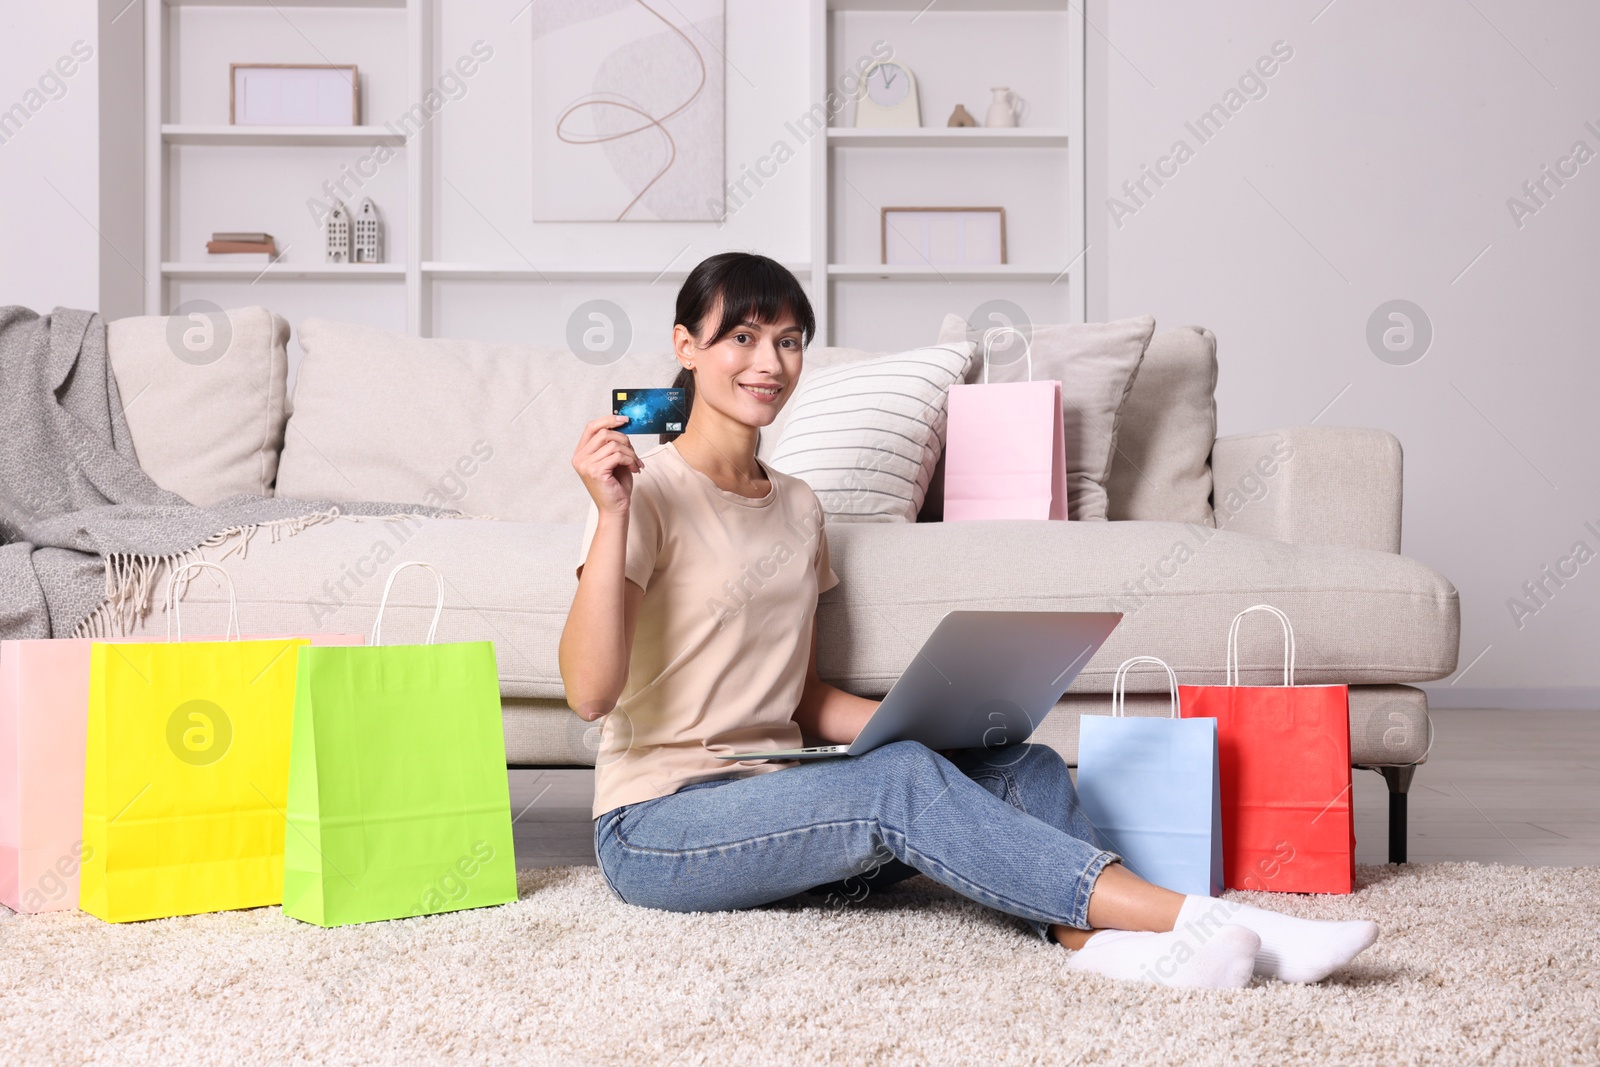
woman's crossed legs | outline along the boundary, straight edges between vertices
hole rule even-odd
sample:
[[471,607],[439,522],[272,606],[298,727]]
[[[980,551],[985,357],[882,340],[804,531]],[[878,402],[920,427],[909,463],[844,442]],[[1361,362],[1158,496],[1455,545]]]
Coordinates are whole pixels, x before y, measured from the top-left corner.
[[727,910],[758,906],[818,888],[837,906],[919,871],[964,895],[1025,920],[1042,936],[1078,950],[1068,967],[1169,984],[1232,986],[1246,984],[1253,972],[1294,981],[1317,981],[1370,944],[1378,932],[1374,923],[1315,923],[1207,897],[1186,896],[1149,884],[1125,869],[1083,813],[1066,767],[1054,750],[1036,744],[959,751],[947,759],[915,742],[899,742],[856,758],[818,761],[767,774],[697,783],[672,795],[613,810],[595,821],[597,859],[614,894],[629,903],[677,911]]
[[726,910],[766,904],[824,884],[838,883],[841,896],[919,871],[971,898],[1030,921],[1041,934],[1051,925],[1087,928],[1092,887],[1103,868],[1120,857],[1099,847],[1060,758],[1048,747],[1028,745],[957,752],[954,762],[915,742],[899,742],[853,759],[821,760],[761,775],[699,783],[672,795],[610,812],[597,821],[597,854],[614,891],[629,902],[672,910]]

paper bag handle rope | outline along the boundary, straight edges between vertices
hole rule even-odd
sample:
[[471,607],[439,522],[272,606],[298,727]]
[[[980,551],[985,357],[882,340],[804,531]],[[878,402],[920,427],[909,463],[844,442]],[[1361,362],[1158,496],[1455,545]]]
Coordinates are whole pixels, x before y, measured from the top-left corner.
[[223,640],[233,639],[238,640],[241,636],[238,618],[236,594],[231,575],[219,564],[207,561],[192,561],[175,569],[169,579],[166,590],[167,642],[172,643],[176,626],[176,639],[182,642],[181,617],[175,591],[180,577],[191,570],[206,568],[214,570],[221,574],[227,589],[229,601],[229,617]]
[[989,356],[993,341],[999,337],[1009,333],[1017,336],[1022,340],[1027,363],[1028,381],[1032,381],[1031,345],[1026,335],[1020,330],[1013,326],[993,327],[985,331],[982,336],[983,384],[988,384]]
[[1112,700],[1112,715],[1116,717],[1125,717],[1126,676],[1131,666],[1142,663],[1150,663],[1160,665],[1168,674],[1170,698],[1170,718],[1177,718],[1179,711],[1178,685],[1174,671],[1165,661],[1153,656],[1136,656],[1124,661],[1117,669],[1113,679]]
[[1285,639],[1284,668],[1284,685],[1293,687],[1296,653],[1293,626],[1284,612],[1270,605],[1259,604],[1243,610],[1232,621],[1228,635],[1226,659],[1226,686],[1239,686],[1238,637],[1241,623],[1245,615],[1258,611],[1266,611],[1277,617],[1281,624]]
[[442,576],[431,564],[417,561],[406,561],[395,566],[388,576],[368,644],[375,646],[381,644],[381,627],[383,614],[395,579],[402,570],[408,567],[420,567],[433,574],[436,585],[436,606],[424,644],[434,644],[437,628],[444,604],[444,586]]

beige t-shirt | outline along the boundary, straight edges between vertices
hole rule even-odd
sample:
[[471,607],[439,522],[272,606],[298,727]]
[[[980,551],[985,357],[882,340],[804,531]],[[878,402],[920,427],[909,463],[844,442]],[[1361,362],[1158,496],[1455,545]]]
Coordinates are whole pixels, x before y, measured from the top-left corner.
[[[805,684],[817,595],[839,583],[830,565],[821,505],[806,482],[765,466],[771,488],[765,497],[751,498],[719,488],[709,476],[693,468],[670,442],[640,454],[645,469],[633,477],[624,575],[643,589],[626,686],[616,707],[602,721],[593,817],[623,805],[668,795],[693,782],[731,773],[758,774],[793,766],[792,762],[717,760],[714,754],[798,747],[803,739],[792,718]],[[580,552],[579,575],[597,529],[598,509],[591,501]]]

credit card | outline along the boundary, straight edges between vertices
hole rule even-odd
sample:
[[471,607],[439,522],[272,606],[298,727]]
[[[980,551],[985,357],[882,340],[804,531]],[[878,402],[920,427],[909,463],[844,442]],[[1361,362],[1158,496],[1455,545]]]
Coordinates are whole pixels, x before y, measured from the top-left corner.
[[686,422],[686,390],[679,388],[644,388],[640,389],[613,389],[612,394],[613,415],[627,415],[629,422],[617,428],[626,434],[657,434],[666,432],[679,433],[684,431]]

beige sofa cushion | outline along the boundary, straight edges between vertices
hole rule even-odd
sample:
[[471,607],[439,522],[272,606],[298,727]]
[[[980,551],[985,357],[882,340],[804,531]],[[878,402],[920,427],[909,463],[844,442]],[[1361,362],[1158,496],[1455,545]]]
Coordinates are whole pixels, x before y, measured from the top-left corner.
[[271,496],[284,434],[288,328],[287,321],[259,306],[178,316],[143,316],[113,320],[107,327],[108,352],[139,463],[158,485],[203,507],[240,494]]
[[[1455,588],[1436,570],[1408,557],[1360,549],[1293,545],[1191,524],[1142,522],[1092,523],[995,520],[960,523],[828,524],[830,559],[842,583],[819,598],[819,673],[861,696],[882,697],[945,613],[953,609],[1121,611],[1126,617],[1072,687],[1072,693],[1108,692],[1116,665],[1133,654],[1156,655],[1170,663],[1185,683],[1222,683],[1227,626],[1242,608],[1267,600],[1294,620],[1298,649],[1297,682],[1402,684],[1439,679],[1456,670],[1460,608]],[[367,632],[389,569],[401,558],[428,561],[443,571],[447,593],[439,641],[494,640],[504,697],[560,698],[557,644],[577,585],[571,564],[580,547],[582,526],[432,519],[339,519],[270,544],[254,543],[247,557],[224,560],[238,587],[240,621],[246,632]],[[397,641],[421,638],[433,608],[432,584],[419,580],[398,584],[383,629]],[[1282,639],[1264,625],[1249,629],[1240,640],[1244,685],[1281,682]],[[226,598],[217,588],[197,583],[183,606],[202,628],[219,617]],[[1138,673],[1129,682],[1135,693],[1165,687],[1165,675]],[[165,633],[159,606],[144,623],[141,633]]]
[[847,364],[886,357],[893,353],[872,351],[838,346],[814,346],[806,350],[803,358],[801,375],[787,401],[777,414],[773,423],[760,432],[758,447],[758,457],[764,461],[770,460],[777,448],[787,422],[794,409],[793,399],[802,385],[806,384],[815,372]]
[[1109,518],[1188,522],[1215,525],[1211,496],[1213,480],[1209,459],[1217,429],[1215,394],[1218,371],[1215,336],[1204,327],[1186,326],[1153,335],[1118,421],[1117,446],[1107,484]]
[[[305,354],[299,366],[278,480],[277,495],[306,499],[345,499],[427,504],[505,520],[582,524],[590,499],[570,462],[584,423],[610,413],[610,389],[669,386],[679,366],[669,353],[631,354],[607,365],[593,365],[569,353],[525,344],[414,338],[367,326],[310,318],[299,327],[299,342]],[[656,437],[640,437],[635,443],[654,445]]]
[[[1061,381],[1069,519],[1100,522],[1108,517],[1106,487],[1118,434],[1118,414],[1133,383],[1156,323],[1152,316],[1144,316],[1111,322],[1031,326],[1032,379]],[[984,331],[968,324],[961,316],[950,314],[942,323],[938,339],[941,344],[967,339],[981,344]],[[1027,363],[1019,353],[1005,365],[990,368],[987,379],[991,382],[1027,381]],[[983,353],[980,346],[968,381],[983,381]]]

